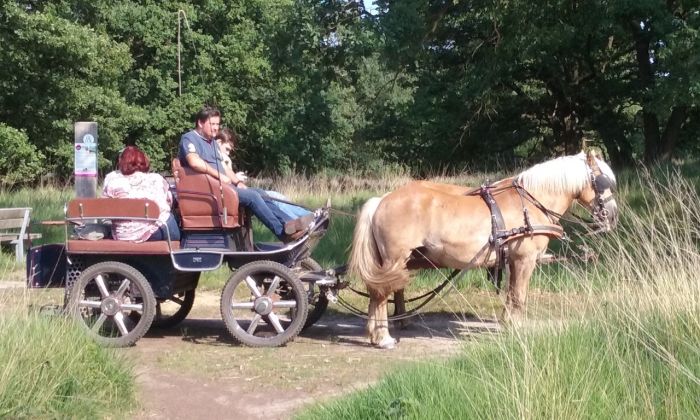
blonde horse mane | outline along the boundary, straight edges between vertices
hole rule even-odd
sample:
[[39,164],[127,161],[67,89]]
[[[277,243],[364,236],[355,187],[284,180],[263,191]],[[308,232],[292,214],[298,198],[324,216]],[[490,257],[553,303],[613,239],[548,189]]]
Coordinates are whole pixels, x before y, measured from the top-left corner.
[[[538,164],[524,171],[517,176],[517,180],[528,190],[535,190],[575,195],[581,192],[590,182],[590,170],[586,164],[586,154],[582,152],[576,155],[560,157]],[[596,161],[602,173],[606,175],[614,182],[616,182],[615,176],[609,166],[603,161],[596,158]]]

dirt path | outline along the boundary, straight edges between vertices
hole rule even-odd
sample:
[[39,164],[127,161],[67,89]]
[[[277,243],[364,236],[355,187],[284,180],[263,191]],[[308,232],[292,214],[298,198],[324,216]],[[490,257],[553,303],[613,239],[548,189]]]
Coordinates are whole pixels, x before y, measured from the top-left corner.
[[389,351],[378,350],[369,346],[364,336],[364,320],[350,316],[331,312],[317,324],[285,347],[270,349],[255,349],[239,346],[231,340],[222,321],[214,314],[218,312],[218,295],[204,293],[198,296],[192,314],[177,328],[161,331],[152,331],[132,348],[122,351],[136,362],[141,408],[135,414],[138,419],[190,419],[195,418],[248,419],[287,419],[304,405],[344,394],[367,386],[406,361],[446,357],[459,350],[461,341],[455,337],[500,330],[496,323],[462,319],[443,313],[426,314],[398,334],[401,341],[396,349]]
[[[398,330],[392,327],[392,334],[401,341],[395,350],[379,350],[370,346],[364,335],[364,320],[334,311],[331,307],[320,321],[284,347],[256,349],[237,345],[230,337],[219,315],[219,293],[198,291],[194,307],[188,318],[175,328],[160,330],[153,329],[133,347],[117,350],[134,364],[137,378],[139,406],[129,415],[132,419],[182,419],[205,418],[228,419],[287,419],[305,405],[328,400],[371,385],[389,372],[409,362],[449,357],[459,351],[466,338],[486,339],[492,332],[498,333],[501,327],[494,321],[481,321],[446,312],[428,312],[414,319],[409,328]],[[22,306],[61,305],[63,298],[62,289],[34,290],[28,292],[22,283],[2,281],[0,285],[0,312],[3,301]]]

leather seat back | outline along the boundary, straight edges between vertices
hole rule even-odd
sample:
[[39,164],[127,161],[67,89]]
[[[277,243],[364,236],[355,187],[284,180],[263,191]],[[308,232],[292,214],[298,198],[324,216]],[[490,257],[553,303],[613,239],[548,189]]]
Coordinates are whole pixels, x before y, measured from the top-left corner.
[[238,197],[234,189],[230,185],[220,184],[218,180],[211,176],[197,172],[188,167],[183,167],[177,157],[172,162],[172,171],[175,181],[179,211],[183,230],[210,230],[220,228],[236,228],[240,226]]

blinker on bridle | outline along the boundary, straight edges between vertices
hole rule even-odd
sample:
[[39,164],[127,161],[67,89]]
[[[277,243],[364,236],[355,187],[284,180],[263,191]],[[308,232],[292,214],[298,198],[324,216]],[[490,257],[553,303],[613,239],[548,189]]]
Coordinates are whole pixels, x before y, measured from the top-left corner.
[[609,212],[605,206],[606,203],[614,199],[612,194],[607,197],[603,198],[604,192],[609,189],[614,192],[615,188],[615,184],[607,175],[603,174],[599,167],[595,163],[592,167],[586,160],[586,163],[590,170],[590,177],[591,185],[595,194],[595,198],[588,203],[590,209],[595,220],[598,220],[604,224],[606,230],[610,230]]

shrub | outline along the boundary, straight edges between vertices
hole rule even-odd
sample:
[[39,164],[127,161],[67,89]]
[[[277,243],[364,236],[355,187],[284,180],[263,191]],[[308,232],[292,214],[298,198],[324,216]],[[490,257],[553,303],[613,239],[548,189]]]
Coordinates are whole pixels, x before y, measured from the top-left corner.
[[27,183],[35,180],[42,171],[42,163],[44,156],[34,145],[30,143],[25,133],[4,124],[0,123],[0,152],[0,178],[3,184],[12,186],[16,184]]

